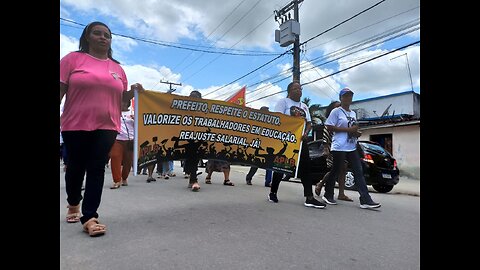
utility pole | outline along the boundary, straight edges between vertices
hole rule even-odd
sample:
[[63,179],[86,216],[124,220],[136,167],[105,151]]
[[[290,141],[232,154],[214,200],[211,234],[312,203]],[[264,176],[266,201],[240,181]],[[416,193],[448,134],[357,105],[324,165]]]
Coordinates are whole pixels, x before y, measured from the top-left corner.
[[[294,12],[294,16],[293,20],[299,23],[299,15],[298,4],[304,1],[302,0],[294,0],[281,9],[277,11],[277,10],[274,11],[275,15],[275,20],[281,19],[282,26],[285,21],[290,20],[290,14],[286,15],[292,8]],[[298,34],[295,34],[295,39],[293,43],[294,44],[293,49],[293,81],[297,81],[300,82],[300,51],[299,32],[298,28]],[[280,42],[282,47],[286,44],[289,42],[284,43]],[[280,36],[277,40],[280,41]],[[277,35],[281,35],[280,33]]]
[[[296,35],[296,36],[293,49],[294,49],[293,56],[293,81],[296,81],[300,83],[300,54],[299,35]],[[294,0],[294,20],[298,22],[299,22],[299,16],[298,5],[299,1],[298,0]]]
[[166,81],[160,81],[160,83],[169,84],[169,91],[168,89],[167,93],[171,93],[175,91],[177,89],[173,89],[172,86],[172,85],[176,85],[180,86],[183,84],[179,83],[175,83]]

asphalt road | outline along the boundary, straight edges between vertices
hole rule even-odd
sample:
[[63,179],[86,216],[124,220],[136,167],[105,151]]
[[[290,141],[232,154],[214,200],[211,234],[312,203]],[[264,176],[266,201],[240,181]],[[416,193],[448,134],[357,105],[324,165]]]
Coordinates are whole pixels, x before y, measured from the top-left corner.
[[109,189],[112,180],[110,169],[106,170],[105,183],[101,205],[99,209],[100,221],[107,225],[107,233],[100,237],[90,237],[82,231],[81,223],[69,224],[65,223],[66,205],[64,174],[60,168],[60,269],[129,269],[207,269],[211,270],[244,269],[420,269],[420,180],[401,179],[399,184],[388,194],[372,193],[372,197],[383,205],[377,210],[366,210],[359,207],[357,191],[345,191],[355,202],[339,201],[339,205],[318,209],[303,207],[304,198],[302,185],[294,182],[282,182],[278,194],[279,204],[267,202],[268,188],[263,186],[264,170],[260,169],[254,177],[252,186],[247,186],[244,179],[249,167],[233,166],[230,179],[237,185],[233,187],[223,185],[223,174],[214,172],[211,185],[204,184],[205,173],[199,176],[201,188],[196,194],[187,189],[187,179],[183,178],[180,165],[176,161],[175,170],[177,176],[166,180],[158,178],[156,182],[146,183],[146,175],[133,176],[129,177],[129,186],[114,190]]

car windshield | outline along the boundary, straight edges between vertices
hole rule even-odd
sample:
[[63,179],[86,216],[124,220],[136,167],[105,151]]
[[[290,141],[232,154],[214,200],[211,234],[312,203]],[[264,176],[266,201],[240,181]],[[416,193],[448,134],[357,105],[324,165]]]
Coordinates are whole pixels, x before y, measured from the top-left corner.
[[365,148],[363,149],[379,153],[383,155],[390,155],[384,148],[378,145],[362,142],[359,143]]

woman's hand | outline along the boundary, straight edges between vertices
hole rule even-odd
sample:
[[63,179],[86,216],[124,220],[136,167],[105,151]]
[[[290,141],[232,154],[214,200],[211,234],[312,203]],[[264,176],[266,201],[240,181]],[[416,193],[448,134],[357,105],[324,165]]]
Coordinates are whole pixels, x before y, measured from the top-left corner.
[[134,90],[138,91],[140,93],[145,91],[145,90],[142,85],[143,84],[137,83],[133,84],[131,86],[131,91]]

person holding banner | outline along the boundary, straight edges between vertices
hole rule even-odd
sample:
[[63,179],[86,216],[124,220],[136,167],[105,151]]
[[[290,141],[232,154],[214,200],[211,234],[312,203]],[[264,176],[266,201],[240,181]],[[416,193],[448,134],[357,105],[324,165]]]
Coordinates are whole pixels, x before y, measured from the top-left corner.
[[[306,198],[304,205],[307,207],[318,208],[325,208],[326,204],[319,201],[314,198],[312,190],[312,180],[309,173],[310,169],[310,160],[308,146],[308,134],[311,128],[311,118],[308,107],[305,103],[301,102],[302,88],[299,82],[295,81],[289,84],[287,88],[287,97],[280,100],[276,105],[274,111],[289,115],[296,117],[302,117],[305,121],[304,133],[302,137],[301,152],[299,162],[298,175],[301,179],[304,189],[304,195]],[[273,172],[270,194],[268,196],[268,200],[271,202],[278,203],[277,192],[284,173],[277,172]]]
[[[81,222],[84,231],[91,236],[103,235],[106,231],[106,225],[99,223],[97,210],[100,204],[104,182],[105,164],[108,160],[110,150],[120,130],[121,112],[121,100],[128,102],[133,98],[135,90],[144,92],[143,85],[136,83],[127,91],[128,83],[126,75],[118,61],[113,58],[111,49],[112,35],[111,31],[106,24],[97,21],[89,24],[85,27],[80,37],[79,50],[68,54],[60,60],[60,102],[65,95],[64,110],[61,117],[61,128],[63,137],[69,157],[65,178],[68,207],[66,221],[70,223]],[[86,179],[85,190],[83,196],[81,190],[83,179],[86,173]],[[83,199],[80,211],[80,203]]]

